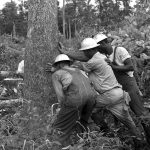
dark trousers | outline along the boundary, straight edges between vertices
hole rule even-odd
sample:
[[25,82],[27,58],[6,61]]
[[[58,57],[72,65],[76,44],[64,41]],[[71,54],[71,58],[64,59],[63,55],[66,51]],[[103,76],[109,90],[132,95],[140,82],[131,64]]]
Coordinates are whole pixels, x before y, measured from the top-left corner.
[[[139,89],[137,85],[136,81],[134,77],[130,77],[127,75],[118,76],[116,75],[118,82],[123,86],[123,90],[124,90],[129,93],[131,100],[129,104],[130,104],[131,111],[132,110],[135,114],[135,115],[139,117],[141,116],[145,116],[150,117],[150,114],[148,110],[144,107],[142,102],[142,98],[139,93]],[[149,144],[150,146],[150,123],[146,124],[144,123],[146,122],[142,121],[142,125],[145,132],[146,137]]]
[[124,90],[129,93],[131,100],[129,104],[130,104],[130,107],[133,112],[134,112],[136,116],[139,116],[144,115],[148,113],[148,110],[144,107],[142,102],[142,98],[139,93],[139,89],[135,79],[134,77],[130,77],[127,75],[118,76],[116,75],[118,81],[122,86],[123,90]]
[[83,126],[84,126],[85,130],[88,123],[88,120],[91,115],[93,109],[95,104],[95,100],[94,99],[90,99],[85,104],[78,106],[80,107],[76,107],[69,105],[62,105],[61,109],[53,125],[53,127],[61,132],[61,133],[58,138],[58,141],[64,146],[70,145],[71,144],[71,140],[70,138],[71,134],[75,131],[77,123],[78,120]]

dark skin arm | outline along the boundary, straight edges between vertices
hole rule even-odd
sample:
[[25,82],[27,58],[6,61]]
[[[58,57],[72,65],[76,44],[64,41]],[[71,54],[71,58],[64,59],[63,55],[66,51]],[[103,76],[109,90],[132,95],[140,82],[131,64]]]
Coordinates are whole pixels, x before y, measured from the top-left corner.
[[76,60],[80,61],[85,62],[89,60],[90,59],[86,57],[83,51],[78,51],[80,50],[76,51],[72,50],[68,48],[68,49],[63,46],[62,43],[59,43],[59,49],[58,49],[60,53],[66,54],[67,55],[71,58],[75,60]]
[[85,62],[89,60],[89,58],[88,58],[84,55],[83,51],[77,51],[79,52],[71,51],[70,52],[66,52],[66,56],[67,55],[71,58],[75,60],[76,60],[80,61]]
[[134,71],[134,66],[133,68],[132,60],[129,58],[124,61],[124,66],[119,66],[114,64],[107,61],[112,68],[114,70],[123,72]]

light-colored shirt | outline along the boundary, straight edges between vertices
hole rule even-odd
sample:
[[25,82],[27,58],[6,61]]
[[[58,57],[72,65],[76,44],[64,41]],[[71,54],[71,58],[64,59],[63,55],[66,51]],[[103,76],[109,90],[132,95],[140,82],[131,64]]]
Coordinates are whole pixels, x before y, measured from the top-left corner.
[[[65,100],[65,96],[63,91],[64,91],[68,88],[72,81],[72,76],[68,71],[61,69],[53,73],[52,78],[52,83],[56,93],[58,101],[60,102]],[[65,66],[64,68],[75,71],[75,68]],[[81,72],[84,76],[88,78],[86,74],[82,71]]]
[[[131,58],[131,56],[128,52],[124,47],[117,47],[115,57],[115,63],[119,66],[124,66],[124,61],[129,58]],[[112,61],[113,63],[114,57],[114,51],[115,47],[113,47],[113,52],[109,57],[110,61]],[[129,71],[129,72],[126,73],[131,77],[133,77],[133,71]]]
[[91,80],[96,91],[101,94],[102,93],[103,93],[112,89],[115,87],[121,87],[121,86],[118,82],[116,78],[110,65],[108,65],[106,61],[105,62],[106,56],[102,54],[101,55],[98,51],[89,61],[84,63],[84,61],[82,64],[83,70],[88,73],[89,79]]
[[17,73],[24,73],[24,60],[22,60],[19,64],[18,66]]

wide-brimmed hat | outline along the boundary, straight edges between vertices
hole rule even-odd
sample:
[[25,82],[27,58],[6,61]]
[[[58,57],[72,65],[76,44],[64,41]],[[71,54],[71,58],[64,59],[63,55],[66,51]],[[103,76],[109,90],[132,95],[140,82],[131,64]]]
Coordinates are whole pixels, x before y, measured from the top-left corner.
[[109,38],[104,34],[100,33],[96,35],[92,38],[97,42],[95,43],[97,43],[103,40]]
[[92,49],[99,46],[100,45],[96,43],[96,41],[92,38],[88,38],[84,39],[81,43],[81,48],[78,50],[82,51]]
[[63,54],[59,54],[55,59],[54,63],[52,64],[54,65],[59,62],[66,61],[72,62],[72,61],[67,55]]

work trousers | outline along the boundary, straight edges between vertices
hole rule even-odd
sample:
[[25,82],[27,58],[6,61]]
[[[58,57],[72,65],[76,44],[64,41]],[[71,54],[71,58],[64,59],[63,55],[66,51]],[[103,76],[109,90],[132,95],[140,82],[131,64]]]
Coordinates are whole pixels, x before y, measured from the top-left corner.
[[118,120],[124,124],[130,131],[134,136],[139,136],[139,132],[136,127],[134,122],[131,117],[129,113],[127,103],[129,102],[130,98],[127,92],[124,91],[120,88],[115,88],[111,90],[99,95],[96,99],[96,108],[98,109],[105,108],[111,112],[114,116],[118,118]]
[[[123,90],[124,90],[129,93],[131,100],[129,104],[131,109],[135,114],[138,118],[139,117],[143,116],[148,118],[148,117],[150,118],[150,114],[148,110],[144,107],[142,102],[142,98],[139,93],[139,89],[137,85],[136,81],[134,77],[130,77],[127,75],[121,75],[123,76],[116,74],[117,79],[118,81],[122,86]],[[146,135],[147,141],[149,144],[150,146],[150,123],[146,124],[148,123],[145,123],[145,120],[148,120],[150,122],[150,119],[145,119],[144,119],[141,124],[142,124],[144,130]]]
[[135,114],[137,116],[146,115],[148,112],[149,111],[145,108],[144,107],[142,103],[142,98],[139,93],[139,88],[134,77],[131,77],[126,74],[119,75],[117,72],[116,74],[115,74],[118,81],[122,86],[123,90],[124,90],[129,93],[131,100],[129,104],[131,109]]
[[53,127],[59,131],[60,131],[61,134],[58,137],[58,141],[64,146],[70,145],[72,141],[71,141],[70,137],[71,135],[76,129],[77,122],[81,123],[82,126],[86,129],[87,129],[88,120],[91,115],[93,109],[95,104],[95,100],[94,97],[87,100],[87,102],[85,104],[81,105],[78,107],[73,106],[69,104],[69,105],[64,103],[61,107],[61,108],[53,125]]

